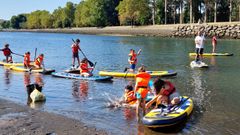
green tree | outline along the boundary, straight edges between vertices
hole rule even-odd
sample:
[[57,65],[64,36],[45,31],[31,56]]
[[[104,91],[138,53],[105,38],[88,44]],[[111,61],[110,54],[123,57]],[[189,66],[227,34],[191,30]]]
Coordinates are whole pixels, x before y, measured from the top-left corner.
[[10,21],[10,26],[15,29],[20,29],[21,27],[20,28],[21,24],[21,23],[25,23],[27,20],[26,15],[22,14],[20,14],[16,16],[12,16],[11,20]]
[[3,29],[10,28],[10,21],[4,21],[0,22],[0,28],[5,28]]
[[119,17],[120,23],[121,25],[126,24],[129,22],[132,24],[130,25],[138,24],[145,25],[143,24],[148,24],[151,16],[151,10],[149,6],[149,1],[147,0],[124,0],[119,2],[121,3],[118,5],[117,9],[119,13]]
[[41,28],[51,28],[53,23],[53,20],[51,14],[47,11],[42,11],[40,17]]

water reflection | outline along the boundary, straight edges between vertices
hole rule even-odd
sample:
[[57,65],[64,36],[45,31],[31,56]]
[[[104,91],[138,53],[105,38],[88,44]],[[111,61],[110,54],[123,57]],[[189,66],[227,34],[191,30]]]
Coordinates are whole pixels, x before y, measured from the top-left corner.
[[82,100],[82,101],[87,99],[88,95],[89,84],[88,83],[90,82],[82,80],[81,81],[77,80],[74,80],[72,86],[72,94],[74,98],[76,98],[77,101]]
[[128,108],[127,107],[123,108],[123,110],[124,116],[128,123],[129,122],[130,124],[130,121],[134,120],[136,115],[135,109],[131,108]]
[[195,104],[197,104],[200,110],[198,111],[203,111],[205,107],[204,105],[206,101],[206,99],[205,99],[207,95],[206,96],[207,91],[206,87],[205,83],[206,85],[206,81],[204,78],[203,80],[204,70],[193,70],[192,75],[192,81],[193,91],[193,95],[192,95],[194,99]]
[[216,66],[216,56],[215,58],[214,56],[210,58],[210,64]]
[[4,75],[5,79],[4,78],[5,81],[5,83],[8,87],[10,85],[11,81],[10,80],[11,76],[11,72],[9,68],[8,70],[6,67]]

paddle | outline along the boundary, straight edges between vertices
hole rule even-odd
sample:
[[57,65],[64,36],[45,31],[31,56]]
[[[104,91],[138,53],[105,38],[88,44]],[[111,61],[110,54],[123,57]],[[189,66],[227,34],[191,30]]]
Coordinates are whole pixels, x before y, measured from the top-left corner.
[[34,62],[35,61],[37,53],[37,48],[35,48],[34,58]]
[[125,67],[124,72],[126,72],[124,78],[126,78],[128,73],[129,73],[129,68]]
[[12,54],[23,57],[25,56],[23,55],[12,52]]
[[98,62],[95,62],[93,68],[91,72],[92,73],[95,68],[95,67],[97,63]]
[[[80,49],[80,51],[83,55],[88,61],[90,66],[93,67],[94,65],[94,63],[87,59],[87,58],[83,51]],[[76,42],[72,39],[72,40],[74,43]]]

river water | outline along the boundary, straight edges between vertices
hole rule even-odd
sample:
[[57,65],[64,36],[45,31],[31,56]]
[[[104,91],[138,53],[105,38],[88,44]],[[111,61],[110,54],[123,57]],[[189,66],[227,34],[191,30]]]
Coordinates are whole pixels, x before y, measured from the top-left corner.
[[[80,38],[82,49],[90,60],[97,63],[94,73],[97,75],[99,70],[122,71],[128,66],[127,59],[130,48],[137,50],[142,48],[142,53],[138,58],[139,64],[144,64],[148,70],[175,70],[178,74],[176,77],[166,78],[174,83],[181,94],[191,97],[194,103],[194,109],[192,115],[182,130],[174,133],[181,134],[239,134],[240,125],[240,99],[239,101],[240,93],[239,87],[240,77],[239,67],[240,69],[239,55],[240,49],[239,40],[219,40],[217,51],[234,53],[234,56],[228,57],[211,57],[205,58],[205,62],[210,65],[210,68],[202,70],[189,68],[189,64],[193,59],[188,56],[188,53],[194,51],[194,43],[193,39],[182,39],[151,37],[127,37],[115,36],[93,35],[67,34],[39,33],[30,33],[26,32],[16,33],[0,32],[0,44],[9,43],[13,52],[21,54],[29,50],[34,58],[34,49],[37,48],[37,53],[45,53],[45,67],[53,68],[57,71],[61,71],[70,67],[71,63],[71,50],[72,38]],[[123,94],[123,87],[131,80],[119,78],[115,78],[111,83],[100,83],[92,81],[85,81],[64,79],[40,74],[32,74],[12,72],[2,67],[0,70],[0,98],[11,100],[20,104],[27,105],[27,96],[25,84],[37,82],[44,84],[43,92],[47,98],[45,104],[31,104],[28,106],[41,110],[59,114],[82,121],[90,126],[96,126],[97,128],[106,130],[111,134],[122,134],[126,135],[143,134],[164,134],[145,128],[137,122],[134,109],[124,108],[112,108],[108,105],[119,99]],[[211,51],[211,43],[208,39],[205,48],[206,53]],[[14,61],[22,61],[23,57],[14,56]],[[1,54],[0,59],[4,58]],[[80,55],[81,59],[84,56]]]

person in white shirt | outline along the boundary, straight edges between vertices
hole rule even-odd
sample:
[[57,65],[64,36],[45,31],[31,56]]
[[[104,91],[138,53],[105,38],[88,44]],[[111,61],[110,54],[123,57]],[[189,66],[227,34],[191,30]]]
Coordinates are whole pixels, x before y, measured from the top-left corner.
[[197,54],[195,59],[196,63],[198,61],[202,61],[203,59],[204,44],[205,39],[203,34],[201,37],[201,33],[200,30],[197,34],[196,38],[195,36],[196,54]]

